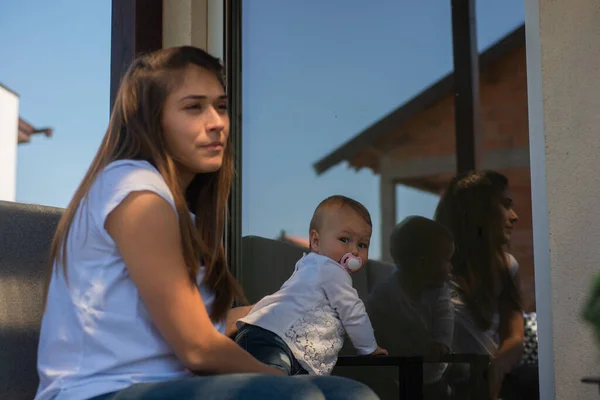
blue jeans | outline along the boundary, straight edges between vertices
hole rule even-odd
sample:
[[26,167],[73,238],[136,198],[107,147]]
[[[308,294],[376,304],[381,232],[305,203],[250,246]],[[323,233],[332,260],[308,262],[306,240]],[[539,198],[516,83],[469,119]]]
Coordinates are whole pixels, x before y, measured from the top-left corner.
[[368,387],[358,382],[344,378],[328,376],[310,376],[306,375],[290,377],[254,374],[234,374],[230,375],[200,376],[177,380],[153,383],[139,383],[117,392],[102,395],[89,400],[239,400],[325,400],[377,400],[378,398]]
[[254,325],[246,324],[239,332],[235,339],[236,343],[259,361],[272,367],[282,370],[289,376],[298,375],[306,375],[308,373],[299,363],[285,342],[277,335],[272,332]]

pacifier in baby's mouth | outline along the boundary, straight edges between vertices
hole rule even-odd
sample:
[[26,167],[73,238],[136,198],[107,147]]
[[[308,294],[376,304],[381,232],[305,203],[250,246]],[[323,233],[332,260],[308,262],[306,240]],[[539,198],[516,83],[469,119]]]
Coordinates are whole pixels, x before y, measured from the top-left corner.
[[352,273],[358,271],[362,266],[362,260],[360,257],[356,256],[351,253],[347,253],[341,258],[340,265],[346,269],[349,273]]

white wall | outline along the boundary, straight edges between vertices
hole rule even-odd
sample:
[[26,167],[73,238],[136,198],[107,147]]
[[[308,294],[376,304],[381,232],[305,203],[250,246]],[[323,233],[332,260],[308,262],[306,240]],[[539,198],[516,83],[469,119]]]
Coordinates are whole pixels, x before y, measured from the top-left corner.
[[590,327],[581,319],[582,308],[589,295],[593,279],[600,271],[600,35],[600,2],[596,0],[525,0],[526,16],[527,60],[535,267],[538,322],[541,399],[598,399],[598,387],[580,383],[581,378],[587,376],[600,376],[600,346],[593,336]]
[[19,100],[18,96],[0,85],[0,200],[9,201],[15,201],[16,195],[16,180],[17,148],[18,122],[19,117],[18,110]]
[[224,12],[222,0],[171,0],[163,2],[163,48],[176,46],[191,45],[204,49],[214,56],[223,59],[223,49],[224,41],[223,32],[224,26],[223,22]]

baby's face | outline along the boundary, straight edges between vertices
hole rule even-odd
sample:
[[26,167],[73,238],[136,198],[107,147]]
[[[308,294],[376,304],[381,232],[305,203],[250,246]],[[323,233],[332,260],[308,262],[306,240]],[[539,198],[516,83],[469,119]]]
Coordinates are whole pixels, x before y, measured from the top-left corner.
[[322,226],[318,232],[314,231],[310,233],[311,241],[311,248],[317,253],[330,258],[339,263],[345,254],[350,253],[360,257],[364,263],[367,261],[372,229],[366,221],[352,209],[348,207],[332,207],[325,216]]

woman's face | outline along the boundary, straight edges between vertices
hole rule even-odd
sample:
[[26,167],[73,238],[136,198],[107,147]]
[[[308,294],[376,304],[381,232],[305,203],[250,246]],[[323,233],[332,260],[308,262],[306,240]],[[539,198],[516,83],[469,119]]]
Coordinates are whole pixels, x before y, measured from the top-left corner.
[[500,209],[500,222],[501,224],[499,228],[501,233],[500,237],[504,244],[508,244],[510,242],[515,225],[519,218],[513,207],[513,201],[510,192],[507,187],[501,195],[499,207]]
[[215,75],[211,72],[196,66],[189,66],[184,70],[181,84],[167,96],[163,110],[162,122],[165,140],[170,153],[179,165],[183,180],[189,183],[196,174],[214,172],[220,169],[223,161],[224,152],[228,137],[230,125],[227,107],[228,103],[227,97],[221,84]]

